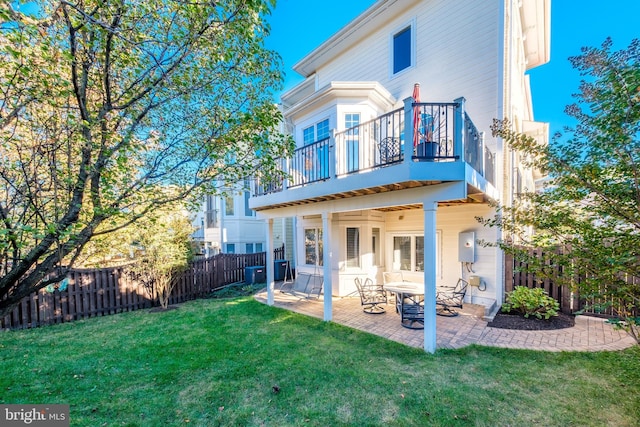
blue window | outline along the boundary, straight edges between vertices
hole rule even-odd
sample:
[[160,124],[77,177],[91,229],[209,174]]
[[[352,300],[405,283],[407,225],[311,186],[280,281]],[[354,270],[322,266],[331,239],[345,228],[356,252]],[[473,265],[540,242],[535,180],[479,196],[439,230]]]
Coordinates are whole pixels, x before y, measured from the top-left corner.
[[304,129],[303,130],[303,141],[305,145],[311,144],[318,141],[329,138],[330,134],[329,123],[329,119],[326,119]]
[[316,124],[317,140],[319,141],[324,139],[329,138],[329,119],[326,119]]
[[303,130],[303,141],[305,145],[311,144],[316,141],[315,140],[315,126],[311,126]]
[[245,191],[244,194],[244,202],[245,216],[251,217],[254,216],[254,211],[250,209],[249,205],[250,193],[249,191]]
[[411,25],[393,35],[393,75],[411,66]]
[[[359,125],[360,123],[360,114],[358,113],[346,113],[345,116],[345,128],[348,129]],[[358,129],[354,129],[357,135],[357,133]]]

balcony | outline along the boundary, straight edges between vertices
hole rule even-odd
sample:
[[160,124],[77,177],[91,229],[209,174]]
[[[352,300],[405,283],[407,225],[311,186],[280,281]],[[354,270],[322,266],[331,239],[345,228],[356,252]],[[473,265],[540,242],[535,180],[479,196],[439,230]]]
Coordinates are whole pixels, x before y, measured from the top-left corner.
[[261,183],[257,176],[251,205],[252,209],[258,210],[402,189],[454,181],[464,181],[473,186],[472,192],[483,193],[494,183],[494,156],[484,145],[484,139],[464,109],[464,97],[452,103],[414,103],[410,97],[403,108],[385,114],[372,120],[297,149],[289,159],[280,159],[280,166],[288,178],[276,183]]

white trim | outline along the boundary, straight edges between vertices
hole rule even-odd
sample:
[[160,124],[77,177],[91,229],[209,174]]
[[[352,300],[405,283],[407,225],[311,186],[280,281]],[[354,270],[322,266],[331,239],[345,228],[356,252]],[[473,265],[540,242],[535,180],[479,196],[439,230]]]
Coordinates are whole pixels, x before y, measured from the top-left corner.
[[[411,274],[420,274],[424,272],[424,266],[422,271],[416,269],[417,263],[418,261],[416,255],[416,237],[421,237],[425,238],[426,232],[425,230],[410,230],[406,231],[395,231],[386,233],[387,239],[386,245],[387,249],[383,254],[390,254],[384,262],[387,269],[393,271],[402,271]],[[394,237],[411,237],[411,264],[412,270],[402,270],[399,268],[395,268],[393,259],[394,245]],[[436,276],[439,280],[443,278],[443,254],[442,231],[441,229],[436,229]]]

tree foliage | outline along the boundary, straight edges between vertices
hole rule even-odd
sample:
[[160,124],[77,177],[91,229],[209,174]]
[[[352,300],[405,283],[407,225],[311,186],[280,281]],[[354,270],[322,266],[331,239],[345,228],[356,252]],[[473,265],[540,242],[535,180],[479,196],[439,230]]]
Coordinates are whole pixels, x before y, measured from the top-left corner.
[[230,0],[226,2],[158,0],[141,0],[132,4],[124,0],[40,1],[29,3],[38,9],[29,16],[14,8],[15,2],[0,0],[0,316],[5,314],[24,296],[62,278],[91,237],[125,227],[162,205],[200,195],[201,189],[213,194],[216,180],[234,183],[260,170],[262,176],[278,178],[276,159],[291,149],[291,143],[277,132],[281,115],[271,99],[283,80],[279,55],[264,48],[264,39],[270,29],[263,20],[274,5],[275,0]]
[[[525,155],[527,165],[541,170],[549,176],[542,192],[527,191],[511,206],[500,206],[496,218],[484,222],[502,228],[510,239],[500,243],[503,249],[530,263],[531,269],[541,278],[549,277],[553,266],[560,266],[564,274],[552,277],[557,283],[570,285],[578,289],[581,297],[594,300],[594,308],[613,308],[638,340],[638,309],[640,301],[640,143],[640,41],[635,40],[624,50],[612,51],[612,41],[608,38],[600,48],[583,48],[580,56],[570,58],[571,64],[583,75],[576,103],[567,107],[566,113],[577,121],[575,127],[566,130],[573,135],[567,139],[559,133],[548,146],[512,130],[509,121],[496,121],[493,128],[494,134],[506,140],[512,147]],[[564,248],[548,252],[550,259],[544,262],[528,257],[528,250],[518,250],[522,247]]]
[[155,212],[134,225],[134,232],[130,234],[130,242],[141,248],[141,253],[129,268],[138,280],[142,282],[152,298],[157,299],[161,307],[167,310],[171,293],[181,272],[185,271],[193,256],[191,238],[194,228],[188,215],[184,209],[168,209]]

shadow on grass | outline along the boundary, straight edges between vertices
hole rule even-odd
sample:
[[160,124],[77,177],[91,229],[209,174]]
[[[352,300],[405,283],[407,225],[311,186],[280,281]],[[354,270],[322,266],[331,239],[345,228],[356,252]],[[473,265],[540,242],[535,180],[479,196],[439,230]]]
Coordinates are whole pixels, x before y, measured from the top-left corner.
[[208,298],[217,299],[233,298],[253,295],[258,292],[264,289],[266,285],[265,283],[246,284],[245,282],[239,282],[228,285],[224,286],[224,287],[214,291],[210,294],[209,294]]

